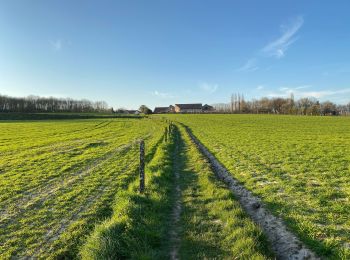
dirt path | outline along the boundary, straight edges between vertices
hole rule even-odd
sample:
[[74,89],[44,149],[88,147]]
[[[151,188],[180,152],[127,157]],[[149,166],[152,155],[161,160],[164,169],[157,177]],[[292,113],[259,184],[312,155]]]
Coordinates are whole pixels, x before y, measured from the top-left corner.
[[236,195],[240,202],[240,203],[250,217],[261,227],[271,243],[273,251],[274,251],[278,259],[320,259],[309,249],[291,232],[287,228],[281,219],[274,216],[265,208],[260,198],[256,197],[235,179],[234,179],[230,173],[206,148],[191,132],[186,126],[187,132],[193,141],[204,156],[208,158],[213,170],[219,179],[226,183],[231,191]]
[[173,206],[172,213],[171,217],[172,225],[170,232],[170,258],[174,260],[175,260],[179,259],[178,252],[179,251],[180,239],[179,235],[180,229],[179,225],[180,217],[182,209],[181,192],[180,181],[179,168],[180,170],[179,162],[180,146],[179,141],[179,137],[180,136],[176,135],[176,145],[173,158],[175,158],[174,161],[173,173],[175,178],[175,202]]

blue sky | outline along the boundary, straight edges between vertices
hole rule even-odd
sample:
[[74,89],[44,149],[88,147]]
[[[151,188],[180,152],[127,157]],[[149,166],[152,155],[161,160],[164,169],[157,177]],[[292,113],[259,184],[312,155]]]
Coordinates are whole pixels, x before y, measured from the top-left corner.
[[293,92],[297,98],[308,96],[344,104],[350,102],[350,1],[259,1],[213,1],[209,0],[163,1],[146,0],[108,1],[93,1],[1,0],[0,8],[0,93],[15,96],[33,95],[81,98],[106,101],[113,107],[137,108],[142,103],[151,107],[179,103],[194,102],[211,103],[228,102],[231,94],[239,92],[250,98],[285,96]]

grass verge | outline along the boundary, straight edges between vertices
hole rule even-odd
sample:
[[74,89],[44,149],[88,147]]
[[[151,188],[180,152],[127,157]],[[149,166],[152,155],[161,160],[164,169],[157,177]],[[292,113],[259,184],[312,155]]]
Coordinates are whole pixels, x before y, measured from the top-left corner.
[[169,217],[173,203],[171,195],[173,191],[172,158],[172,152],[174,148],[174,143],[172,141],[166,144],[160,144],[152,160],[146,168],[146,190],[144,194],[138,194],[138,180],[132,183],[127,190],[121,191],[116,194],[116,202],[114,206],[114,213],[112,217],[96,227],[93,233],[87,240],[80,252],[82,259],[166,259],[168,246],[166,240],[169,224]]

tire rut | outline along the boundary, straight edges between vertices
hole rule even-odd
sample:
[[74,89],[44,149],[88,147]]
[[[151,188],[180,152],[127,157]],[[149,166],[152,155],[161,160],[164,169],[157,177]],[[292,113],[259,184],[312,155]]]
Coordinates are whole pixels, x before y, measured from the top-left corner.
[[304,259],[320,259],[317,255],[303,244],[292,232],[288,230],[282,219],[275,216],[268,211],[263,204],[260,198],[254,195],[242,185],[237,180],[233,178],[231,174],[209,151],[192,133],[188,127],[184,125],[185,128],[188,134],[199,150],[209,161],[214,172],[219,179],[222,180],[235,195],[238,199],[242,207],[253,220],[256,223],[260,226],[272,245],[272,249],[275,253],[278,259],[291,259],[295,260]]

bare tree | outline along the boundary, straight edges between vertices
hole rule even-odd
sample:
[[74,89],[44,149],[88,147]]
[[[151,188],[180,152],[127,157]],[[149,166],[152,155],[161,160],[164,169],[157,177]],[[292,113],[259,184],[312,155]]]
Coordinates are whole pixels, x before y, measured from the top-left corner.
[[49,98],[35,96],[31,96],[20,98],[0,95],[0,112],[27,112],[31,113],[36,112],[110,112],[111,110],[106,102],[102,101],[93,102],[88,100],[75,100],[68,98],[61,98],[47,97]]
[[246,101],[243,94],[235,93],[231,95],[230,102],[226,104],[225,103],[215,104],[213,105],[216,112],[225,113],[255,113],[257,114],[262,113],[271,114],[269,113],[282,114],[288,114],[311,115],[350,115],[350,102],[345,105],[337,105],[329,101],[321,103],[315,98],[302,98],[296,101],[292,92],[288,98],[277,97],[275,98],[270,98],[264,97],[258,100],[254,99],[250,101]]

